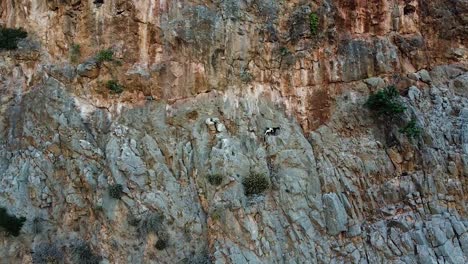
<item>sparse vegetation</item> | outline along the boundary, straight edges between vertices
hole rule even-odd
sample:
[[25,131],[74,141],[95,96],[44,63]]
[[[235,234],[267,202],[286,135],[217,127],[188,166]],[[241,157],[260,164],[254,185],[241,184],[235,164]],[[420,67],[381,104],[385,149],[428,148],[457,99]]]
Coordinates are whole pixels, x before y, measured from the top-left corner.
[[111,197],[115,199],[120,199],[122,197],[123,193],[123,186],[120,184],[114,184],[109,187],[109,193],[110,197]]
[[285,47],[281,47],[280,50],[280,55],[283,57],[289,55],[291,53],[288,48]]
[[6,28],[0,27],[0,49],[11,50],[17,49],[18,41],[27,37],[27,32],[20,28],[18,29],[10,28]]
[[117,82],[119,81],[113,80],[108,80],[106,84],[106,87],[112,92],[110,93],[119,94],[123,92],[123,87],[122,85]]
[[91,248],[90,247],[86,242],[82,241],[77,241],[71,248],[71,256],[74,263],[85,264],[97,264],[100,262],[101,258],[100,256],[95,255]]
[[155,248],[159,250],[162,250],[166,248],[168,244],[168,241],[160,239],[158,239],[155,245]]
[[46,243],[42,243],[35,247],[32,254],[32,262],[35,264],[59,264],[64,263],[64,255],[62,251],[54,244]]
[[257,173],[252,173],[252,174],[245,178],[244,178],[243,182],[245,194],[249,196],[250,195],[259,194],[263,192],[269,188],[269,181],[266,175]]
[[[398,90],[393,86],[388,86],[387,88],[378,91],[374,94],[370,95],[365,105],[378,117],[384,119],[385,125],[387,131],[391,131],[390,126],[396,124],[400,127],[399,132],[404,134],[410,139],[414,139],[420,136],[422,132],[422,130],[417,124],[415,119],[413,119],[407,123],[403,121],[403,115],[406,109],[404,103],[400,100]],[[394,144],[392,138],[389,134],[390,144]],[[405,125],[401,127],[404,123]]]
[[241,70],[240,74],[240,78],[242,82],[247,83],[251,82],[253,80],[253,76],[248,70],[242,69],[244,70]]
[[158,233],[157,231],[158,239],[155,245],[156,249],[161,250],[165,249],[168,245],[169,238],[169,234],[165,231],[159,231]]
[[217,186],[221,184],[223,180],[224,177],[220,174],[211,174],[207,176],[208,180],[208,182],[212,185]]
[[404,105],[400,102],[399,98],[399,94],[394,86],[390,86],[386,88],[375,93],[370,95],[365,105],[371,110],[379,117],[385,116],[386,117],[392,118],[400,116],[406,109]]
[[73,63],[77,63],[79,60],[81,56],[81,46],[78,44],[74,43],[72,44],[71,45],[69,50],[70,56],[70,61]]
[[404,134],[409,138],[412,139],[416,138],[420,136],[422,132],[421,128],[416,124],[416,120],[414,119],[413,119],[404,126],[406,127],[401,128],[399,131]]
[[139,219],[132,214],[129,214],[128,217],[127,221],[129,225],[134,227],[138,227],[140,222],[140,219]]
[[210,264],[212,263],[209,252],[207,248],[204,248],[198,253],[190,259],[187,263],[190,264]]
[[19,218],[13,215],[8,214],[7,209],[2,207],[0,207],[0,227],[1,227],[9,234],[13,236],[18,236],[24,223],[27,219],[24,217],[19,217]]
[[309,18],[310,27],[311,33],[312,35],[316,35],[317,33],[319,21],[318,15],[315,13],[310,13]]
[[35,234],[39,234],[41,233],[43,228],[42,225],[42,219],[38,217],[35,217],[31,222],[31,228],[33,233]]
[[223,217],[224,211],[224,207],[220,207],[222,206],[218,207],[217,207],[212,211],[211,216],[212,220],[214,221],[218,221]]
[[100,50],[97,54],[95,58],[96,58],[97,62],[101,63],[102,62],[109,61],[113,61],[113,57],[114,53],[111,49],[103,49],[105,50]]
[[138,222],[138,233],[140,237],[144,237],[151,233],[156,233],[163,230],[164,226],[163,224],[164,218],[164,216],[160,213],[151,213]]

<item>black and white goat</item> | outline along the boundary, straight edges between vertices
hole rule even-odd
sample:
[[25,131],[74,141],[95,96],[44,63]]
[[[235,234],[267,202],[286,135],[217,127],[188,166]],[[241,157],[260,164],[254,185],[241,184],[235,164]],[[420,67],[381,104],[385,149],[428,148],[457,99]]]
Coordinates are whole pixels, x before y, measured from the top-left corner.
[[274,136],[278,135],[279,131],[280,131],[280,127],[269,127],[265,130],[264,135],[267,136]]

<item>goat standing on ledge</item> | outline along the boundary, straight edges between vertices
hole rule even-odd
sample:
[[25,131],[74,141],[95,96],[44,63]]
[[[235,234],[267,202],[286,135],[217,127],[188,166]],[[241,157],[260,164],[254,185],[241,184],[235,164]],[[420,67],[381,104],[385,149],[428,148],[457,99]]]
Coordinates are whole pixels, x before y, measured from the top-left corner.
[[269,127],[265,130],[264,135],[267,136],[276,136],[279,132],[280,131],[280,127]]

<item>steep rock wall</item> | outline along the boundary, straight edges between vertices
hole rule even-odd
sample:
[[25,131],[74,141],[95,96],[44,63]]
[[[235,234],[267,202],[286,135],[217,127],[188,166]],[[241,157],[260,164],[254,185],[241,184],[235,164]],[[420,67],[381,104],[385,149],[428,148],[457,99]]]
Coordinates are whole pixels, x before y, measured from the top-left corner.
[[[66,262],[73,262],[73,245],[82,239],[107,263],[392,263],[465,263],[468,257],[467,186],[468,162],[468,77],[466,67],[467,5],[465,1],[349,1],[161,1],[31,1],[7,0],[0,3],[0,23],[10,27],[24,27],[29,33],[29,39],[21,42],[17,51],[0,52],[0,179],[0,204],[16,215],[24,215],[28,219],[18,238],[2,236],[0,251],[7,263],[31,263],[33,253],[45,243],[52,243],[64,253]],[[412,141],[399,132],[398,124],[385,125],[376,121],[363,105],[369,93],[392,84],[397,86],[407,107],[403,120],[415,119],[423,129],[422,137]],[[247,197],[241,181],[253,172],[267,175],[272,186],[263,195]],[[162,214],[157,232],[142,236],[141,223],[154,214]],[[126,87],[122,95],[110,95],[102,83],[115,78]],[[119,61],[99,63],[93,58],[98,51],[110,47]],[[122,185],[124,193],[120,201],[109,197],[109,187],[117,183]],[[80,44],[81,55],[76,63],[70,62],[71,44]],[[223,175],[221,186],[208,183],[207,175]],[[310,13],[318,16],[317,34],[311,32]],[[264,136],[266,127],[281,127],[277,136]],[[168,246],[160,251],[154,246],[161,237],[167,238]],[[218,118],[218,124],[206,123],[207,118]]]
[[[247,1],[230,0],[209,2],[199,1],[105,1],[101,4],[94,1],[21,1],[7,0],[2,2],[0,9],[0,22],[7,26],[21,26],[29,30],[43,46],[44,60],[54,64],[68,61],[72,43],[81,45],[81,61],[91,57],[100,49],[112,48],[124,64],[120,67],[104,67],[97,78],[78,78],[77,94],[99,91],[99,80],[112,76],[128,86],[131,91],[125,96],[132,102],[144,96],[170,100],[190,97],[211,90],[233,90],[240,94],[248,90],[264,89],[264,93],[286,105],[288,111],[296,116],[305,130],[315,129],[329,117],[334,94],[339,93],[341,84],[377,75],[402,79],[408,73],[439,64],[455,63],[466,60],[466,15],[468,7],[465,1],[375,1],[318,1],[311,3],[296,1],[273,1],[269,0]],[[319,22],[315,33],[310,32],[310,13],[316,14]],[[110,105],[106,100],[97,104]],[[100,97],[93,96],[98,102]]]

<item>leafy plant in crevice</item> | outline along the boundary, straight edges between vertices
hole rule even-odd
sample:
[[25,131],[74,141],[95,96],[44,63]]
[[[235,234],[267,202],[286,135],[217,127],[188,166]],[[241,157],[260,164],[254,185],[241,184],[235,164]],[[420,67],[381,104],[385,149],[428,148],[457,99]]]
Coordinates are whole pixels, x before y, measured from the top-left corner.
[[414,119],[411,120],[411,121],[406,124],[403,128],[400,128],[399,132],[405,134],[408,138],[413,139],[414,139],[420,136],[422,132],[422,129],[416,124],[416,120]]
[[317,33],[319,23],[319,19],[317,14],[315,13],[311,13],[309,14],[309,18],[310,30],[312,35],[316,35]]
[[212,185],[217,186],[221,184],[223,180],[224,177],[220,174],[211,174],[207,176],[208,182]]
[[123,186],[120,184],[116,184],[109,186],[109,196],[115,199],[120,199],[123,195]]
[[390,119],[396,118],[401,116],[404,112],[406,108],[403,104],[399,99],[399,94],[394,86],[390,86],[386,88],[375,93],[370,95],[365,105],[368,108],[379,117],[386,117]]
[[81,46],[78,44],[74,43],[70,45],[69,54],[70,52],[70,61],[73,63],[77,63],[81,56]]
[[109,89],[111,93],[115,94],[119,94],[123,92],[124,88],[117,80],[108,80],[106,84],[107,89]]
[[108,62],[112,61],[115,59],[113,58],[114,52],[110,49],[103,49],[105,50],[100,50],[96,55],[96,61],[100,63],[107,61]]
[[270,184],[266,174],[252,173],[242,181],[242,183],[244,187],[244,191],[247,196],[258,194],[262,193],[263,192],[269,188]]
[[35,264],[60,264],[64,263],[64,254],[62,250],[58,248],[55,244],[47,243],[43,243],[38,245],[34,248],[32,255],[32,262]]
[[18,48],[18,41],[27,37],[27,32],[25,31],[21,28],[16,29],[14,28],[8,28],[0,27],[0,50],[4,49],[7,50],[13,50]]
[[71,246],[71,257],[74,262],[74,263],[85,264],[97,264],[101,261],[101,257],[95,254],[92,250],[88,243],[85,242],[80,240],[81,241],[74,242],[76,243]]
[[24,223],[27,219],[24,217],[17,217],[13,215],[8,214],[7,209],[2,207],[0,207],[0,227],[1,227],[9,234],[13,236],[18,236]]

